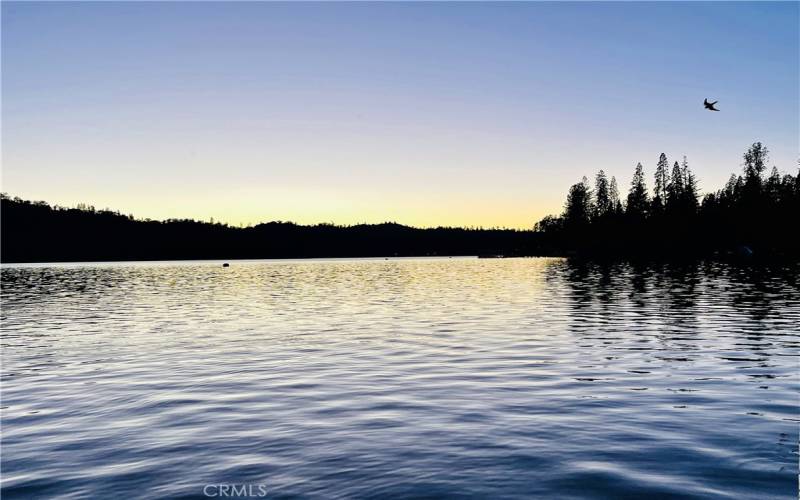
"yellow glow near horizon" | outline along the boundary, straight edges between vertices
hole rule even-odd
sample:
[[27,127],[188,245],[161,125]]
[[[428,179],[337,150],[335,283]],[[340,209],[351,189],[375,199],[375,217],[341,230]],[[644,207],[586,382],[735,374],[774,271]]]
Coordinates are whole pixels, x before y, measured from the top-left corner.
[[94,205],[96,209],[109,209],[141,219],[192,219],[225,223],[235,226],[244,226],[273,221],[289,221],[302,224],[333,223],[339,225],[392,222],[418,227],[436,227],[440,226],[529,229],[544,216],[560,212],[560,195],[537,200],[529,196],[483,196],[475,194],[451,194],[446,197],[438,197],[431,195],[394,193],[390,195],[376,194],[341,193],[309,189],[295,189],[291,191],[234,188],[199,196],[189,193],[174,193],[168,197],[155,191],[143,196],[122,191],[107,193],[102,196],[79,195],[74,198],[62,198],[53,193],[8,193],[26,199],[46,201],[51,204],[72,207],[80,203]]

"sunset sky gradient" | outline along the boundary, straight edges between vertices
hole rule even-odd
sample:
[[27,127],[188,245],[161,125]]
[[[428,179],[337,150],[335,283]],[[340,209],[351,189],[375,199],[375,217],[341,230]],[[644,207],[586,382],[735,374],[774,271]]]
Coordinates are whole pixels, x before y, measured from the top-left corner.
[[[186,217],[246,224],[270,220],[348,223],[393,221],[422,227],[439,225],[527,227],[546,214],[559,212],[569,185],[603,168],[626,190],[636,162],[643,162],[649,182],[659,153],[666,152],[671,162],[686,155],[704,190],[721,187],[731,172],[740,172],[741,155],[755,139],[766,143],[779,170],[797,172],[800,133],[800,36],[798,3],[272,3],[2,3],[2,190],[11,195],[69,205],[83,202],[155,219]],[[703,110],[702,100],[719,100],[719,114]]]

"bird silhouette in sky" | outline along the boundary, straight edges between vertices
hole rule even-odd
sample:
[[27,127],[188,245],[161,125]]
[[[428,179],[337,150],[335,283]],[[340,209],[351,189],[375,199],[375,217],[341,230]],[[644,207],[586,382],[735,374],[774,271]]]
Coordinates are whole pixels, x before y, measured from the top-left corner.
[[704,99],[704,105],[706,109],[713,111],[721,111],[713,106],[716,105],[718,101],[714,101],[709,103],[708,98]]

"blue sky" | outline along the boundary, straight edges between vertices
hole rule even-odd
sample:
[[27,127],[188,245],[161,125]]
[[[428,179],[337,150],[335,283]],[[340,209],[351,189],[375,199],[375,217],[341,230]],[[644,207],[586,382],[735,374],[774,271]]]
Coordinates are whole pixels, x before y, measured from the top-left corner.
[[[394,221],[417,225],[467,225],[528,227],[545,214],[559,212],[569,185],[603,168],[626,189],[636,162],[643,162],[649,181],[659,153],[665,152],[672,162],[686,155],[705,189],[715,189],[740,168],[742,152],[756,139],[766,143],[779,170],[796,172],[799,152],[800,37],[798,3],[106,3],[2,3],[3,192],[68,205],[85,202],[153,218],[191,217],[241,223],[275,220],[342,223]],[[719,100],[720,113],[704,111],[702,99]]]

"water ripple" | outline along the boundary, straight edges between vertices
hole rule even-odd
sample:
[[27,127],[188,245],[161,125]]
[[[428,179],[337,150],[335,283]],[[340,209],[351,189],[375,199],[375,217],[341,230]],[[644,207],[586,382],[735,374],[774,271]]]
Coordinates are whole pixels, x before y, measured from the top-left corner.
[[4,498],[203,497],[204,484],[264,484],[269,497],[391,498],[614,498],[656,496],[691,498],[795,498],[797,493],[798,389],[799,266],[749,267],[707,262],[653,265],[579,263],[556,259],[368,259],[317,261],[234,261],[228,269],[215,262],[174,262],[5,266],[2,270],[2,493]]

